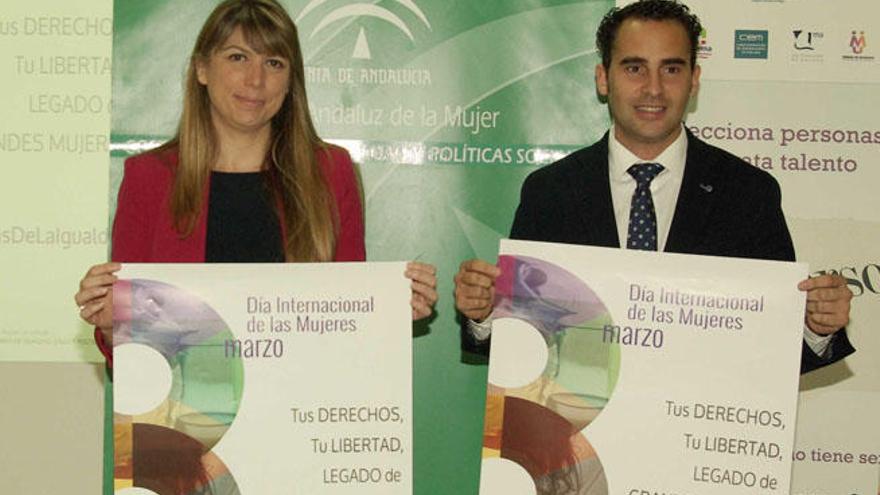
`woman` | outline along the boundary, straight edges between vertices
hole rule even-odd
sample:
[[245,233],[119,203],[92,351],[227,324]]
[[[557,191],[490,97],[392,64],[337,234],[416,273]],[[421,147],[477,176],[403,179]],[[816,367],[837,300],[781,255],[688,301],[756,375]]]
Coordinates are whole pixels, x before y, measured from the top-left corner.
[[[276,0],[226,0],[208,18],[197,39],[186,76],[184,104],[177,135],[162,147],[127,160],[113,227],[111,262],[92,267],[83,279],[75,297],[82,318],[96,326],[96,341],[112,366],[110,335],[112,324],[112,286],[121,262],[294,262],[363,261],[365,257],[362,212],[353,166],[347,153],[318,139],[310,117],[305,92],[303,62],[294,24]],[[124,421],[114,431],[116,473],[158,493],[182,494],[207,493],[238,494],[238,488],[221,461],[203,446],[171,426],[181,418],[159,422],[140,421],[126,429]],[[405,273],[412,281],[412,318],[428,316],[436,299],[434,269],[428,264],[410,263]]]
[[[111,262],[93,266],[82,280],[75,299],[83,319],[96,326],[96,342],[112,364],[109,341],[112,318],[111,287],[122,262],[245,262],[364,261],[364,231],[360,199],[352,163],[346,151],[323,142],[316,134],[306,100],[303,60],[294,23],[275,0],[228,0],[220,4],[208,18],[197,39],[186,76],[184,106],[176,137],[158,149],[126,160],[113,229]],[[429,315],[437,298],[434,268],[429,264],[410,262],[405,275],[412,280],[412,315],[415,320]]]

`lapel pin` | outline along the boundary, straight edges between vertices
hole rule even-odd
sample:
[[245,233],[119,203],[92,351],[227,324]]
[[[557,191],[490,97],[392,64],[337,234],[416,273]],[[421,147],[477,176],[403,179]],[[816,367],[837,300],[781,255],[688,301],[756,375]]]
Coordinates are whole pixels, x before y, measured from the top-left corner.
[[711,193],[713,190],[713,186],[710,184],[704,184],[702,183],[698,186],[702,189],[707,193]]

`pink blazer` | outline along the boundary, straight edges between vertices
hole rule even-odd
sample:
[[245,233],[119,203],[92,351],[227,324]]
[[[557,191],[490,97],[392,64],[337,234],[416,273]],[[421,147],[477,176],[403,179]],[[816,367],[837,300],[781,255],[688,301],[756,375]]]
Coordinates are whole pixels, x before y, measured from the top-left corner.
[[[204,262],[207,220],[207,207],[203,208],[191,236],[183,237],[174,229],[169,208],[169,198],[174,178],[174,170],[177,165],[177,154],[171,151],[164,153],[147,153],[126,159],[123,180],[119,189],[117,207],[112,234],[112,260],[123,262]],[[364,261],[365,257],[363,215],[357,182],[350,157],[343,148],[329,146],[329,155],[319,150],[317,157],[331,188],[339,216],[339,228],[334,261]],[[208,204],[208,186],[202,199],[204,205]]]

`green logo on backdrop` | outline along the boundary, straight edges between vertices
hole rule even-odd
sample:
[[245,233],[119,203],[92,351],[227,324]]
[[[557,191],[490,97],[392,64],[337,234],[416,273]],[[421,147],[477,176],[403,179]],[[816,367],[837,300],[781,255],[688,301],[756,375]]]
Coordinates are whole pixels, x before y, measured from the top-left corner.
[[736,30],[734,44],[734,58],[757,59],[768,59],[769,37],[769,32],[766,30]]
[[[365,157],[375,156],[373,141],[381,141],[381,156],[407,156],[403,163],[533,165],[547,163],[597,136],[595,129],[605,129],[607,116],[593,96],[591,72],[596,60],[592,37],[596,22],[611,2],[532,2],[540,5],[505,2],[446,2],[415,0],[365,4],[360,2],[311,0],[295,13],[306,55],[306,67],[313,118],[324,136],[341,139],[354,139],[366,143]],[[449,143],[472,146],[449,149]],[[388,149],[395,142],[401,146]]]

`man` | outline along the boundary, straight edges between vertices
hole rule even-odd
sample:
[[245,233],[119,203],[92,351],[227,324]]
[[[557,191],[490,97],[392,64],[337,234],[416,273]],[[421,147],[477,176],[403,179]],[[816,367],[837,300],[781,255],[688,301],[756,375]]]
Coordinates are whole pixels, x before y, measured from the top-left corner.
[[[525,180],[510,237],[520,239],[638,249],[661,249],[669,252],[793,261],[794,250],[781,208],[781,193],[775,180],[767,173],[718,148],[706,144],[687,132],[682,123],[689,101],[699,88],[700,68],[695,62],[700,23],[687,7],[674,0],[642,0],[619,9],[612,9],[601,22],[597,34],[597,45],[603,60],[595,69],[597,92],[608,104],[613,126],[600,141],[532,174]],[[802,281],[797,288],[807,293],[801,372],[805,373],[838,360],[854,351],[843,329],[848,321],[852,294],[841,276],[826,275]],[[488,352],[491,313],[498,268],[480,259],[463,262],[455,279],[456,308],[468,319],[463,329],[464,348],[479,352]],[[645,219],[651,229],[636,228]]]

